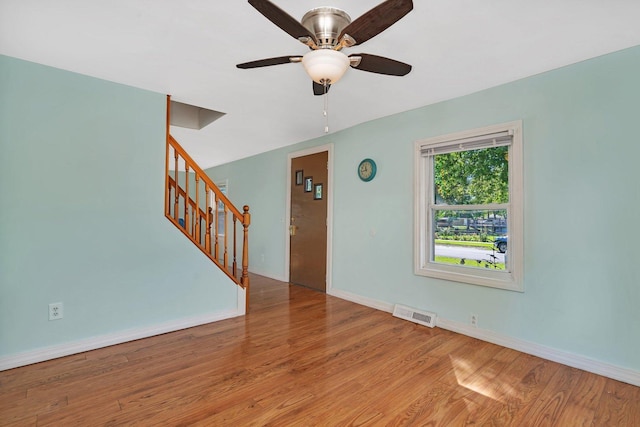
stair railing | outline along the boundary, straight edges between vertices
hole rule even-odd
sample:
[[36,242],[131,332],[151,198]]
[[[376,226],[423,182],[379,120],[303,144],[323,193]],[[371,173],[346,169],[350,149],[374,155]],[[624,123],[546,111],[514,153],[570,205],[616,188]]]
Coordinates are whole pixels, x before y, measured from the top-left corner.
[[[173,137],[169,132],[170,114],[170,97],[167,97],[167,138],[165,174],[166,178],[165,193],[165,216],[179,229],[234,282],[246,290],[247,310],[249,298],[248,253],[248,228],[250,224],[249,206],[245,205],[242,213],[237,209]],[[242,254],[240,274],[238,273],[237,247],[241,247]],[[238,238],[238,228],[242,228],[242,242]]]

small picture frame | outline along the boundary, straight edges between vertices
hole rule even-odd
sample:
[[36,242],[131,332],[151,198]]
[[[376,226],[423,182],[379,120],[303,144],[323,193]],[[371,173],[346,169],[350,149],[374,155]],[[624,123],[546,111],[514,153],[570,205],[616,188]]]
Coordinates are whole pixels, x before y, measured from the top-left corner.
[[321,183],[317,184],[315,184],[314,189],[314,200],[322,200],[323,196],[323,184]]
[[305,177],[304,180],[304,192],[312,192],[313,190],[313,178],[311,177]]
[[295,175],[295,185],[302,185],[303,183],[303,170],[296,170]]

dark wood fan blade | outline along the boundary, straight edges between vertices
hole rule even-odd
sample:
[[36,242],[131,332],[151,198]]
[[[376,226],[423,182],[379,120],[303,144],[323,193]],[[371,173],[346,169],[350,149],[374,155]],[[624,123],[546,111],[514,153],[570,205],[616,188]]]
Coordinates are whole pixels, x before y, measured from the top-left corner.
[[318,42],[314,34],[313,34],[299,22],[284,11],[274,4],[267,0],[248,0],[249,4],[253,6],[257,10],[273,23],[291,36],[297,39],[301,37],[310,37],[314,42]]
[[331,85],[326,85],[326,89],[325,91],[325,86],[314,81],[313,82],[313,89],[314,95],[323,95],[329,91]]
[[235,67],[243,69],[248,69],[268,66],[277,65],[293,62],[295,62],[290,59],[295,58],[303,58],[300,56],[291,55],[293,56],[286,56],[270,58],[252,61],[244,63],[238,64]]
[[413,4],[411,0],[387,0],[367,12],[349,24],[340,34],[339,41],[346,33],[356,41],[355,45],[361,44],[385,30],[403,17],[413,9]]
[[348,57],[361,57],[360,63],[356,65],[352,65],[353,68],[364,71],[381,74],[397,76],[403,76],[407,74],[411,71],[412,67],[411,65],[391,59],[379,56],[368,54],[353,54]]

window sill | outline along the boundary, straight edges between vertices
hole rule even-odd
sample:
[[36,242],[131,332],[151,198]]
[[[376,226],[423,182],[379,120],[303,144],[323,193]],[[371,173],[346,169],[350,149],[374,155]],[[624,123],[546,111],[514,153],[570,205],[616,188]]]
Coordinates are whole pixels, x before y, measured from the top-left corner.
[[429,262],[428,267],[417,268],[414,272],[415,275],[423,276],[469,284],[495,288],[518,292],[524,292],[522,281],[517,278],[510,272],[486,271],[471,267],[462,267],[438,264]]

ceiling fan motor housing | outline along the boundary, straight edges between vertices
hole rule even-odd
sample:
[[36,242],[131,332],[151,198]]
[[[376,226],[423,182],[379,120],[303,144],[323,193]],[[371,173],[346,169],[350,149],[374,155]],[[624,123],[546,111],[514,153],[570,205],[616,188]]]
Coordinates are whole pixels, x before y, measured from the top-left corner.
[[338,38],[344,28],[351,23],[351,18],[347,13],[340,9],[332,7],[320,7],[312,9],[305,14],[301,20],[301,24],[316,36],[318,47],[323,48],[332,48],[339,44]]

